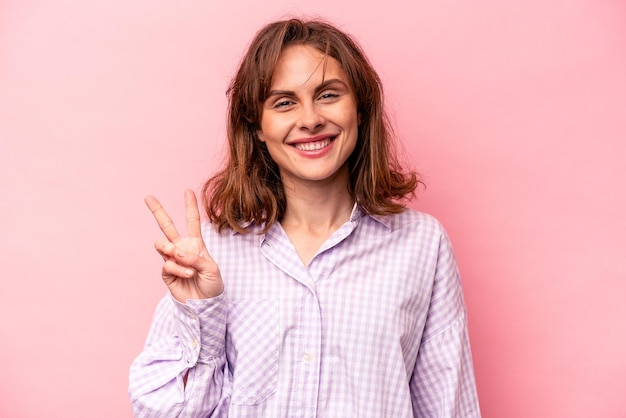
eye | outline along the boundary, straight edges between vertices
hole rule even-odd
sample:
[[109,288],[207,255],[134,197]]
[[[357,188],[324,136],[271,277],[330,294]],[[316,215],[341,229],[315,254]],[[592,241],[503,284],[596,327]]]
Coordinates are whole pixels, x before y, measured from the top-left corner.
[[279,109],[287,107],[293,104],[293,101],[286,99],[279,99],[281,100],[277,100],[273,105],[274,108]]
[[333,101],[340,97],[339,93],[328,91],[323,93],[319,96],[319,100],[326,101]]

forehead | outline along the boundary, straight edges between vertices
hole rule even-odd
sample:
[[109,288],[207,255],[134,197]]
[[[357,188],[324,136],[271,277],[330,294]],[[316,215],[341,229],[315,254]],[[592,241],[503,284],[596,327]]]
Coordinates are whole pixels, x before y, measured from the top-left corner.
[[339,62],[335,59],[308,45],[292,45],[284,49],[281,53],[274,69],[272,78],[271,89],[287,89],[292,90],[298,87],[312,86],[314,87],[329,79],[339,79],[350,85],[344,72]]

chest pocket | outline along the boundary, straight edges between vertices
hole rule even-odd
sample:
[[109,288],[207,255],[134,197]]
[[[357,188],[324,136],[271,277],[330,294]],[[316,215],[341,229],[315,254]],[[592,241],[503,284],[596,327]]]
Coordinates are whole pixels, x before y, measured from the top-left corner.
[[278,301],[269,299],[243,299],[229,302],[227,333],[227,354],[229,366],[232,376],[232,394],[231,403],[238,405],[258,405],[263,403],[276,392],[278,377],[278,364],[280,340],[278,314]]

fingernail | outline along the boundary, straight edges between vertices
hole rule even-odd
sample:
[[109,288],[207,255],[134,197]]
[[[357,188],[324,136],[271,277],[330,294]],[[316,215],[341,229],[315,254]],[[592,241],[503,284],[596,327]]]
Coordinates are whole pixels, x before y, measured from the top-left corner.
[[181,249],[177,249],[177,255],[180,257],[184,257],[185,255],[185,254]]
[[193,270],[189,269],[187,269],[186,268],[185,273],[188,276],[192,276],[193,274]]

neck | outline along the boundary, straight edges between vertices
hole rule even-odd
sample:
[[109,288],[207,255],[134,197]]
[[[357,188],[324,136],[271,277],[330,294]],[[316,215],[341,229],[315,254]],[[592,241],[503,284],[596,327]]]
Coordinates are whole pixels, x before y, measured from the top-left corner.
[[285,213],[281,221],[283,228],[295,228],[307,230],[321,235],[335,230],[349,219],[354,204],[354,200],[348,191],[348,175],[347,170],[343,176],[346,181],[337,181],[337,179],[327,184],[316,183],[312,184],[292,183],[285,184],[285,190],[287,205]]

